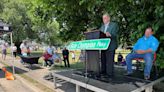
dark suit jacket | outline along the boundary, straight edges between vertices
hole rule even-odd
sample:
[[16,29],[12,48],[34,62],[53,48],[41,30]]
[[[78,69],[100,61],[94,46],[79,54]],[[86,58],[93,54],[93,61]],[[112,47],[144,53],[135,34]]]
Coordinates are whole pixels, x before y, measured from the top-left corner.
[[[111,40],[108,50],[112,50],[110,51],[117,49],[118,44],[117,37],[119,29],[119,28],[118,24],[114,22],[110,22],[108,25],[106,32],[109,32],[111,35]],[[105,30],[105,25],[102,25],[100,29],[103,33]]]
[[[66,51],[65,48],[62,52],[63,57],[66,58],[70,57],[69,56],[69,52],[66,48]],[[65,57],[65,56],[66,56],[67,57]]]

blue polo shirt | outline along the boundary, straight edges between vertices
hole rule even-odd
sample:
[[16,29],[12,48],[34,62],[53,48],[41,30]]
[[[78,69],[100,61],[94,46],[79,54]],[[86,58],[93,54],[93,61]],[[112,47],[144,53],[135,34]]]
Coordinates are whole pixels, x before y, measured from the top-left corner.
[[159,43],[157,39],[155,37],[151,35],[151,36],[147,38],[148,37],[144,36],[138,40],[136,44],[135,44],[133,48],[134,52],[136,50],[146,50],[150,49],[154,52],[152,53],[156,52],[157,48],[158,50]]

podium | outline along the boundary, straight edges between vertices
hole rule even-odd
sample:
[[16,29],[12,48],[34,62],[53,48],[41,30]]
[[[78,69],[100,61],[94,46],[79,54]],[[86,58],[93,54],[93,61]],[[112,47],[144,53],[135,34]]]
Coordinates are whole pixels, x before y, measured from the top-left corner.
[[[86,63],[88,64],[85,64],[85,68],[86,68],[88,72],[93,72],[97,74],[100,74],[100,69],[101,55],[101,51],[99,50],[86,50]],[[106,34],[105,34],[102,32],[98,30],[96,30],[89,32],[85,32],[85,34],[86,40],[97,39],[106,38]]]

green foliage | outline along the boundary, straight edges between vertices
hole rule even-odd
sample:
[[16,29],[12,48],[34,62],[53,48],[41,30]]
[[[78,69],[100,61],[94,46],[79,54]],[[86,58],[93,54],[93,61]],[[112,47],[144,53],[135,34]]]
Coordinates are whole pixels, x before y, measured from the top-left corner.
[[[55,17],[56,20],[59,24],[60,28],[57,30],[60,35],[59,37],[64,41],[66,42],[72,40],[79,40],[83,38],[83,34],[87,29],[91,29],[98,28],[100,27],[102,23],[102,19],[101,18],[103,13],[105,12],[109,12],[111,16],[111,20],[114,21],[118,22],[120,27],[120,43],[125,43],[125,42],[130,45],[131,44],[135,43],[137,39],[143,35],[145,28],[149,25],[153,27],[155,31],[155,33],[161,33],[162,31],[163,30],[159,30],[161,26],[161,22],[163,22],[164,16],[164,2],[161,0],[148,0],[150,1],[144,0],[100,0],[16,0],[18,1],[12,0],[3,0],[0,4],[0,9],[4,13],[0,14],[1,18],[8,22],[12,23],[13,28],[17,31],[17,33],[15,32],[17,35],[19,30],[21,35],[17,36],[17,40],[21,40],[27,37],[30,38],[38,38],[39,33],[47,32],[48,30],[47,25],[52,22]],[[32,32],[34,32],[33,36],[32,36],[28,34]]]
[[156,61],[158,66],[162,69],[164,69],[164,59],[163,55],[164,57],[164,52],[162,50],[158,52],[160,53],[157,54],[157,61]]
[[[119,40],[121,44],[125,44],[132,45],[137,41],[137,39],[143,35],[146,27],[148,26],[152,26],[154,30],[155,36],[160,40],[160,46],[159,50],[163,52],[164,42],[164,30],[163,32],[164,26],[164,4],[163,0],[1,0],[0,5],[0,19],[2,19],[6,22],[11,24],[13,28],[14,34],[14,41],[20,41],[26,38],[35,39],[40,42],[45,42],[49,44],[53,44],[55,45],[62,44],[63,41],[66,42],[74,40],[80,40],[84,38],[83,34],[86,30],[91,29],[99,28],[102,23],[102,18],[103,13],[108,12],[111,16],[111,20],[116,22],[120,25],[119,36]],[[161,57],[158,58],[161,59]]]
[[98,28],[101,26],[102,20],[101,22],[101,17],[104,12],[109,12],[111,16],[112,21],[115,21],[119,23],[120,27],[120,42],[122,43],[126,42],[128,45],[135,43],[138,38],[142,36],[146,27],[150,25],[154,28],[155,32],[155,33],[160,31],[161,32],[162,31],[158,30],[160,26],[159,24],[164,17],[164,2],[161,0],[148,0],[150,1],[144,0],[94,0],[36,0],[42,2],[40,5],[45,7],[43,11],[47,11],[51,14],[47,14],[50,16],[54,16],[57,20],[59,23],[61,28],[60,33],[61,37],[64,41],[75,40],[80,40],[83,36],[82,37],[83,34],[87,29]]
[[[23,40],[23,39],[30,38],[34,38],[32,37],[36,36],[34,32],[33,32],[31,28],[32,24],[31,21],[27,15],[27,8],[26,8],[27,6],[20,0],[19,1],[13,0],[4,0],[3,6],[4,4],[3,11],[0,15],[0,18],[4,20],[3,21],[7,22],[7,23],[11,24],[13,32],[13,35],[14,41],[18,41],[19,42]],[[31,34],[32,33],[34,34]]]
[[[120,28],[119,33],[119,39],[120,43],[124,44],[125,43],[129,45],[133,45],[137,40],[139,38],[143,35],[146,27],[151,26],[153,27],[155,35],[158,39],[160,41],[160,45],[159,50],[163,51],[164,43],[163,44],[164,33],[163,28],[164,30],[164,2],[161,0],[102,0],[51,0],[39,0],[42,1],[43,6],[46,6],[45,10],[50,11],[52,11],[47,15],[54,16],[59,23],[61,28],[60,33],[62,40],[66,41],[73,40],[79,40],[83,38],[83,34],[87,29],[98,28],[100,27],[102,22],[101,17],[104,12],[108,12],[111,16],[111,20],[119,23]],[[161,53],[157,52],[160,56],[161,56]],[[158,58],[161,59],[161,57]]]
[[[0,2],[0,12],[1,10],[0,19],[1,19],[5,22],[9,23],[12,26],[14,42],[20,42],[23,40],[28,38],[29,39],[37,40],[39,42],[44,42],[48,44],[50,44],[57,45],[62,44],[61,41],[58,36],[59,32],[59,24],[54,19],[52,16],[48,17],[48,13],[50,16],[50,13],[43,10],[48,9],[39,1],[41,0],[32,0],[34,1],[28,0],[2,0],[2,2]],[[44,33],[44,37],[40,36]]]
[[93,5],[96,4],[100,6],[101,4],[96,2],[96,0],[62,0],[40,0],[45,4],[44,6],[48,5],[47,11],[52,10],[50,15],[55,17],[56,19],[59,23],[61,28],[60,31],[60,36],[65,42],[71,40],[80,40],[83,36],[83,32],[85,32],[87,28],[92,27],[96,27],[100,25],[101,23],[101,19],[100,15],[102,15],[101,13],[97,13],[93,11],[95,6]]
[[3,12],[4,4],[3,6],[4,0],[1,0],[0,5],[0,12]]

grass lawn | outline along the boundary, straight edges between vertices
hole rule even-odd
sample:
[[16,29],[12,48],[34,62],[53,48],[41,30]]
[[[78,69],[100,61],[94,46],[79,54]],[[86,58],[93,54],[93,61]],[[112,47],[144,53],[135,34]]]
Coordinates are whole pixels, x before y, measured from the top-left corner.
[[[71,53],[70,51],[69,57],[71,68],[60,67],[61,65],[59,64],[56,65],[58,66],[53,67],[52,70],[57,69],[57,70],[68,69],[80,69],[84,68],[85,64],[84,62],[80,62],[79,58],[80,54],[80,51],[75,51],[75,55],[76,57],[75,62],[73,62],[71,57]],[[125,58],[128,53],[130,53],[130,50],[117,50],[116,49],[115,60],[117,63],[118,53],[122,53],[123,57]],[[62,66],[64,66],[64,62],[63,63],[62,61]],[[61,58],[62,56],[62,54],[60,53]],[[41,59],[40,62],[42,61]]]
[[[72,69],[76,69],[85,67],[84,66],[84,62],[80,62],[79,59],[80,53],[82,53],[78,50],[75,50],[77,51],[73,51],[75,52],[75,57],[76,55],[75,61],[72,60],[71,53],[73,52],[70,52],[69,57],[71,68]],[[116,50],[115,58],[115,62],[117,62],[118,54],[119,53],[121,53],[123,55],[124,59],[129,52],[130,54],[130,50]],[[34,55],[42,55],[44,51],[43,50],[39,50],[37,51],[32,51],[31,54]],[[44,61],[43,58],[40,58],[39,60],[39,64],[42,65]],[[51,69],[66,69],[68,68],[60,67],[54,67]],[[11,57],[10,49],[7,50],[7,55],[10,55]],[[62,59],[62,55],[61,51],[56,52],[59,54]],[[63,65],[64,67],[64,62],[62,62],[62,67]],[[61,66],[60,64],[56,64],[57,66]],[[18,56],[17,58],[19,58]]]

